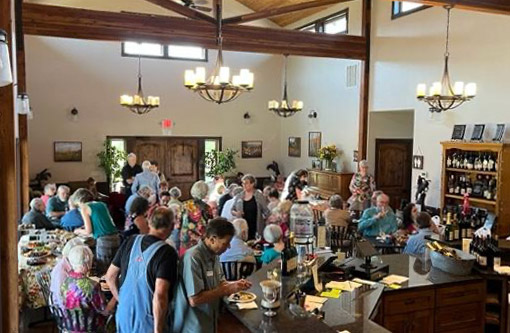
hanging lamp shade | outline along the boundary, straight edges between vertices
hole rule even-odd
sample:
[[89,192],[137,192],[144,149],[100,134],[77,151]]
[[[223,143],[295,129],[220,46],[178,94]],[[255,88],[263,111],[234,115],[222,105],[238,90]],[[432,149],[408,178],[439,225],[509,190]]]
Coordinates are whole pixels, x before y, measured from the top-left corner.
[[3,87],[12,84],[13,80],[10,62],[9,53],[7,42],[7,33],[3,30],[0,29],[0,87]]

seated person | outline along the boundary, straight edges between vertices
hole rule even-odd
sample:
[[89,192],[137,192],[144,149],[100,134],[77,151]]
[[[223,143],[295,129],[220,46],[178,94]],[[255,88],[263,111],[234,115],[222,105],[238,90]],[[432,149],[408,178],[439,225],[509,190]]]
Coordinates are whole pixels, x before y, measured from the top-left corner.
[[384,192],[380,190],[375,190],[377,191],[374,191],[371,197],[371,205],[372,207],[376,207],[377,205],[377,197],[382,194],[384,194]]
[[268,209],[271,211],[277,207],[280,202],[279,198],[280,194],[277,189],[273,188],[271,188],[268,194]]
[[415,255],[421,255],[425,253],[427,240],[425,240],[425,236],[436,237],[438,236],[434,231],[433,223],[429,214],[425,212],[420,212],[417,216],[417,221],[419,228],[418,233],[409,237],[406,247],[404,249],[403,253]]
[[344,203],[340,195],[334,194],[329,199],[329,208],[324,212],[324,216],[327,226],[333,226],[348,227],[350,223],[350,215],[348,211],[343,209]]
[[61,227],[68,231],[74,231],[74,229],[82,227],[84,224],[79,207],[79,202],[81,201],[76,199],[81,197],[85,194],[85,189],[78,189],[70,196],[68,202],[70,209],[61,219]]
[[[92,251],[86,245],[76,245],[70,250],[68,258],[71,269],[68,276],[63,282],[60,289],[60,293],[64,310],[86,310],[95,312],[100,315],[96,317],[97,322],[92,325],[98,327],[105,324],[106,320],[105,316],[109,313],[110,305],[107,310],[105,298],[102,292],[99,284],[88,277],[89,272],[92,266],[94,257]],[[73,318],[73,321],[86,322],[84,318]],[[87,332],[85,331],[73,330],[73,333]],[[78,311],[78,315],[83,316],[85,312]]]
[[245,243],[248,237],[248,225],[245,219],[238,218],[233,221],[233,223],[235,230],[235,234],[230,243],[230,247],[224,253],[220,255],[220,262],[238,261],[249,262],[255,262],[254,254],[252,249]]
[[57,192],[57,188],[55,183],[49,183],[44,186],[44,193],[41,197],[46,207],[48,203],[48,201],[51,197],[55,196],[56,192]]
[[126,220],[125,230],[122,235],[126,238],[132,235],[137,234],[145,234],[149,232],[148,222],[146,216],[149,209],[149,204],[148,200],[142,197],[138,197],[133,200],[131,205],[129,214]]
[[53,197],[48,200],[48,204],[46,208],[46,213],[47,217],[51,220],[53,224],[59,226],[61,217],[65,214],[68,209],[68,203],[67,203],[70,192],[70,187],[63,185],[59,186],[57,191],[57,195]]
[[52,230],[55,228],[51,221],[44,215],[45,210],[44,201],[40,198],[35,198],[31,200],[30,205],[31,210],[24,215],[22,219],[22,224],[33,224],[36,229],[43,229]]
[[86,182],[87,182],[87,188],[93,195],[94,200],[96,201],[107,200],[108,198],[108,196],[103,194],[98,191],[96,185],[96,181],[93,177],[89,177]]
[[266,226],[264,230],[263,234],[265,241],[273,245],[274,246],[265,250],[259,260],[264,264],[268,264],[274,260],[281,258],[281,253],[285,247],[285,244],[283,240],[283,234],[281,229],[278,225],[274,224],[269,224],[271,225]]
[[402,224],[401,228],[408,234],[412,234],[418,231],[417,222],[418,209],[414,203],[410,203],[404,208],[403,213],[403,217]]
[[397,222],[395,214],[389,205],[389,197],[384,194],[380,194],[377,198],[377,206],[368,208],[364,211],[358,225],[358,230],[366,237],[375,237],[384,234],[393,234],[397,229]]
[[68,257],[71,249],[75,246],[80,245],[85,245],[81,238],[75,237],[67,242],[62,251],[62,256],[57,262],[51,272],[51,278],[50,291],[52,299],[54,304],[63,308],[63,304],[60,292],[60,289],[63,283],[68,276],[71,271],[71,267],[69,263]]
[[271,215],[268,217],[267,222],[269,224],[275,224],[279,225],[282,231],[284,240],[289,237],[290,210],[292,206],[292,202],[288,200],[284,200],[279,202],[278,206],[272,210]]

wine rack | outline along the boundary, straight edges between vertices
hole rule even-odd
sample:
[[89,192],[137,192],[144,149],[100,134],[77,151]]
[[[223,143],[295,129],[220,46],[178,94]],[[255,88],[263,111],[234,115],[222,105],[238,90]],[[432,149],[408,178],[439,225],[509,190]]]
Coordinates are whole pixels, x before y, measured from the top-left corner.
[[462,204],[464,199],[464,193],[470,192],[469,201],[471,207],[481,208],[494,213],[497,219],[494,231],[500,238],[510,236],[510,145],[501,143],[442,142],[442,155],[441,208]]

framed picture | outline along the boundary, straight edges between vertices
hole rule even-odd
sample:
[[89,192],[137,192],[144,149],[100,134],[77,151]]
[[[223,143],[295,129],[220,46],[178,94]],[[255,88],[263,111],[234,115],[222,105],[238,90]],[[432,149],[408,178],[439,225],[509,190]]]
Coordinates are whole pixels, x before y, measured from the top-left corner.
[[453,131],[451,139],[454,140],[463,140],[466,128],[466,125],[454,125]]
[[288,148],[288,156],[291,157],[301,157],[301,138],[299,137],[289,137]]
[[317,159],[313,159],[312,162],[312,169],[318,169],[318,170],[322,169],[322,164],[321,160]]
[[358,162],[359,156],[358,158],[359,153],[358,150],[354,150],[353,153],[353,162]]
[[54,142],[54,162],[82,162],[82,142],[72,142],[62,141],[60,142]]
[[262,141],[242,141],[242,150],[241,148],[242,154],[242,158],[261,158],[262,156]]
[[308,156],[311,157],[318,157],[318,152],[321,147],[321,132],[309,132],[309,139]]
[[485,127],[485,125],[483,124],[476,124],[474,126],[471,138],[471,141],[481,141],[482,139]]
[[505,132],[506,127],[505,124],[497,124],[496,132],[494,137],[493,140],[493,141],[498,142],[502,142]]
[[416,169],[423,170],[424,160],[424,156],[422,155],[413,155],[413,169]]

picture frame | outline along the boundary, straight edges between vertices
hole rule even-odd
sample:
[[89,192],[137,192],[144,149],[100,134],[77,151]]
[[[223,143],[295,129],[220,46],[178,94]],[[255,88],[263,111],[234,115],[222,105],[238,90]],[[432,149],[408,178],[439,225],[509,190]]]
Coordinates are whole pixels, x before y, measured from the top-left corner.
[[301,137],[289,137],[288,146],[288,156],[291,157],[301,157]]
[[413,169],[423,170],[424,168],[424,156],[422,155],[413,155]]
[[359,162],[359,154],[358,150],[354,150],[353,153],[353,162]]
[[262,158],[262,146],[263,142],[261,141],[242,141],[241,150],[242,154],[242,158],[247,158],[245,159],[254,158]]
[[318,159],[312,159],[312,169],[321,170],[322,170],[322,161]]
[[309,136],[308,155],[310,157],[318,157],[318,152],[321,147],[321,139],[322,133],[320,132],[309,132]]
[[454,125],[451,140],[457,140],[462,141],[464,138],[466,127],[466,125]]
[[497,142],[501,142],[503,141],[504,133],[505,135],[506,125],[504,124],[497,124],[496,128],[496,132],[492,141]]
[[485,129],[485,125],[483,124],[476,124],[474,126],[470,141],[482,141],[483,135]]
[[82,142],[74,141],[54,141],[54,162],[82,162]]

